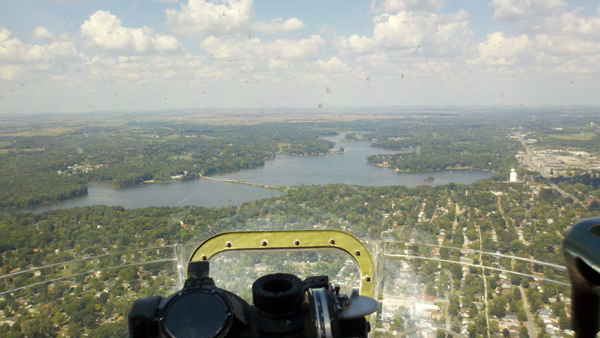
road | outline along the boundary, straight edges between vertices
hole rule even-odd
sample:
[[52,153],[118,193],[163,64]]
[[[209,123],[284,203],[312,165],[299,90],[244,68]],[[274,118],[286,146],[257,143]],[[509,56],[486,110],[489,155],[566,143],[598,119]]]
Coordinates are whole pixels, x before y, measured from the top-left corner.
[[[528,319],[526,325],[530,338],[536,338],[536,332],[533,323],[534,323],[530,312],[528,303],[527,302],[527,298],[524,291],[522,286],[520,284],[518,287],[522,296],[523,303],[523,307],[526,313]],[[501,204],[501,199],[502,198],[498,197],[498,206],[501,214],[505,223],[506,223],[506,218],[504,214],[504,211]],[[511,270],[515,269],[514,268],[515,259],[511,257]]]
[[505,224],[505,228],[507,226],[507,222],[501,202],[501,198],[498,196],[497,198],[498,208],[501,215]]
[[539,167],[535,165],[531,161],[534,153],[532,148],[526,144],[522,137],[523,136],[518,135],[517,137],[526,150],[526,153],[524,161],[527,166],[531,169],[537,172],[544,178],[545,178],[548,183],[552,188],[556,190],[562,195],[567,197],[571,197],[574,201],[578,203],[585,208],[586,208],[584,204],[575,197],[560,188],[555,184],[551,180],[549,175],[543,170]]
[[489,315],[488,296],[487,281],[485,273],[485,268],[483,268],[482,253],[483,249],[482,248],[482,237],[480,227],[479,225],[476,225],[479,235],[479,240],[480,250],[479,261],[482,266],[482,274],[484,281],[484,293],[485,311],[487,328],[489,328],[486,330],[488,338],[490,338],[489,325]]
[[519,287],[522,297],[521,296],[523,303],[523,307],[526,313],[528,319],[526,323],[526,325],[529,335],[530,338],[536,338],[536,332],[533,323],[533,318],[530,312],[530,309],[524,289],[521,285],[517,286]]
[[452,237],[450,241],[450,243],[452,243],[455,236],[455,232],[458,225],[458,221],[459,209],[460,211],[458,203],[455,203],[455,218],[453,223],[452,232]]
[[199,174],[199,177],[203,179],[208,180],[220,182],[232,183],[237,184],[241,184],[254,186],[261,187],[272,190],[280,188],[279,187],[261,184],[242,181],[238,181],[225,179],[218,179],[210,177],[202,176],[204,175]]
[[452,292],[454,292],[454,280],[451,274],[447,273],[448,278],[449,276],[450,282],[450,292],[446,293],[446,300],[445,298],[446,305],[444,314],[445,314],[446,325],[447,329],[451,330],[452,329],[451,324],[451,317],[448,313],[448,309],[450,302],[450,297],[449,297]]

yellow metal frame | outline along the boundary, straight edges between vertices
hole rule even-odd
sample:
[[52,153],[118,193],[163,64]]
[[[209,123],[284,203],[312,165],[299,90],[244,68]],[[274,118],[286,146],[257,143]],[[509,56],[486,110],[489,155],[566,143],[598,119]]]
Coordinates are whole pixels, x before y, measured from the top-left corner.
[[254,250],[300,250],[324,248],[341,250],[351,256],[358,265],[361,273],[360,288],[360,294],[364,296],[373,297],[374,287],[374,268],[371,256],[367,249],[358,239],[351,235],[338,230],[303,230],[301,231],[266,231],[232,232],[223,233],[212,237],[201,243],[192,254],[189,261],[210,260],[215,254],[227,251]]

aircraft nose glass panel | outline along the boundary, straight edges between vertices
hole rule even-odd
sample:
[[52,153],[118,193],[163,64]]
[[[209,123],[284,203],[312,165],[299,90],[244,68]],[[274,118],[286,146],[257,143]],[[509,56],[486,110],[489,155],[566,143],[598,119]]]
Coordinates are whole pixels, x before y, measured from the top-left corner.
[[[545,330],[564,335],[569,334],[567,310],[570,305],[568,281],[564,267],[531,259],[515,257],[497,252],[493,253],[428,243],[389,241],[371,241],[370,250],[375,266],[375,298],[380,301],[379,310],[370,316],[374,336],[434,337],[441,331],[461,338],[476,334],[487,335],[487,330],[502,334],[505,328],[509,333],[529,332],[548,319]],[[8,304],[15,302],[27,305],[41,292],[51,297],[63,297],[74,304],[91,300],[76,299],[69,295],[77,286],[88,290],[96,302],[112,298],[119,306],[113,310],[102,310],[110,317],[126,316],[118,309],[127,309],[137,297],[172,294],[182,287],[187,259],[199,243],[189,245],[156,247],[79,258],[72,261],[37,267],[26,271],[0,276],[3,282],[1,292]],[[348,293],[359,285],[357,267],[351,259],[322,250],[291,252],[268,250],[220,254],[211,259],[211,274],[217,285],[234,291],[251,302],[250,286],[257,277],[282,269],[286,272],[330,275],[333,284],[339,285],[342,293]],[[98,283],[105,280],[111,287]]]

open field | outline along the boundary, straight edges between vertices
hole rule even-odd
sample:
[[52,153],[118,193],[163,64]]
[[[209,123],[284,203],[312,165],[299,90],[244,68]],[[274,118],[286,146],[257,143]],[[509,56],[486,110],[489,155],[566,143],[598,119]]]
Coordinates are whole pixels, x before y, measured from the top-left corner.
[[0,137],[7,137],[30,136],[54,136],[62,134],[71,131],[71,129],[57,127],[55,128],[36,130],[27,131],[13,132],[4,132],[0,133]]
[[0,149],[0,154],[5,154],[11,152],[17,153],[32,152],[43,151],[46,149],[42,148],[32,148],[30,149],[17,149],[19,150],[13,149]]
[[179,160],[177,159],[186,160],[192,160],[192,156],[188,154],[186,155],[181,155],[171,156],[170,159]]
[[574,140],[588,141],[591,140],[595,135],[595,133],[583,133],[579,134],[550,134],[546,136],[559,139]]
[[129,124],[133,131],[136,127],[136,123],[201,123],[222,125],[255,124],[274,122],[335,122],[363,120],[379,120],[414,117],[425,118],[441,118],[454,116],[466,113],[462,111],[443,111],[410,109],[398,110],[388,110],[379,108],[369,109],[322,108],[321,109],[273,110],[224,110],[196,111],[192,110],[155,112],[130,112],[63,114],[38,114],[17,118],[0,116],[0,137],[57,135],[84,127],[104,128],[119,127]]

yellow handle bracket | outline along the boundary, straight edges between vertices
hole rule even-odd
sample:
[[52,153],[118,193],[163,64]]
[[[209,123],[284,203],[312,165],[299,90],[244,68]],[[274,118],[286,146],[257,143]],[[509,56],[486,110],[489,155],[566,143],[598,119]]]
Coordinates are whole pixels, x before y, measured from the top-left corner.
[[371,256],[365,246],[355,237],[342,231],[332,230],[303,230],[301,231],[260,231],[238,232],[227,232],[211,237],[200,244],[192,254],[189,261],[210,260],[215,254],[227,251],[254,250],[300,250],[325,248],[341,250],[351,256],[358,265],[361,273],[360,288],[360,294],[364,296],[373,297],[374,287],[374,268]]

